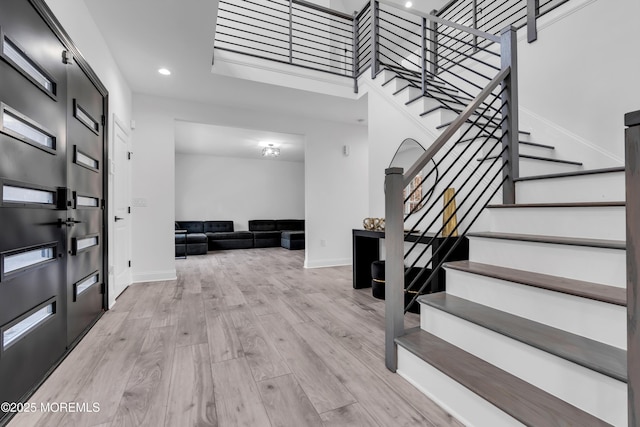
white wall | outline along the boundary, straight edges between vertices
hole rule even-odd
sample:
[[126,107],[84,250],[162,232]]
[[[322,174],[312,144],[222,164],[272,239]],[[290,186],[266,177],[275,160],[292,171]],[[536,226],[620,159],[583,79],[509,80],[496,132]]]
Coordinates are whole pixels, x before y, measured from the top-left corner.
[[[351,229],[360,226],[363,218],[367,216],[368,186],[367,127],[363,126],[314,120],[262,111],[240,109],[229,106],[217,106],[137,94],[134,97],[134,117],[137,125],[133,135],[134,149],[133,176],[133,198],[143,199],[147,207],[134,207],[134,236],[133,241],[134,281],[164,280],[175,276],[173,223],[175,219],[175,177],[174,124],[176,119],[204,123],[305,135],[305,166],[306,267],[317,267],[351,263]],[[347,158],[342,153],[343,145],[350,145],[350,154]]]
[[[526,125],[530,111],[535,114],[533,122],[548,121],[555,126],[558,134],[574,139],[593,149],[588,158],[578,159],[601,167],[622,164],[624,157],[623,114],[638,109],[640,96],[637,72],[640,68],[640,56],[636,54],[640,31],[636,18],[640,13],[640,3],[636,0],[573,0],[567,5],[578,8],[573,13],[555,22],[544,23],[544,18],[540,21],[538,40],[530,45],[522,40],[519,44],[519,70],[520,104],[526,110],[521,119]],[[554,145],[556,141],[539,141]]]
[[385,196],[384,191],[385,169],[389,168],[391,161],[402,142],[407,138],[413,138],[425,148],[429,147],[435,140],[434,134],[429,134],[415,121],[419,120],[414,118],[388,101],[386,97],[377,90],[375,86],[380,86],[380,78],[371,82],[372,87],[368,92],[368,104],[369,142],[370,146],[369,155],[369,217],[385,217]]
[[234,220],[234,230],[248,230],[248,220],[259,219],[304,219],[304,163],[298,162],[277,161],[269,159],[255,159],[220,157],[208,155],[180,154],[176,154],[175,187],[176,197],[175,216],[176,220]]
[[[114,114],[125,123],[129,123],[131,119],[132,103],[132,93],[128,83],[122,74],[109,49],[102,35],[98,29],[84,2],[75,0],[46,0],[47,4],[69,35],[109,92],[109,132],[109,152],[110,158],[114,151],[113,134],[113,120]],[[113,288],[114,280],[111,267],[114,261],[113,230],[113,221],[109,225],[109,266],[104,267],[109,269],[109,306],[111,307],[115,301]],[[108,218],[114,218],[112,214],[113,188],[113,176],[109,175],[109,213]]]

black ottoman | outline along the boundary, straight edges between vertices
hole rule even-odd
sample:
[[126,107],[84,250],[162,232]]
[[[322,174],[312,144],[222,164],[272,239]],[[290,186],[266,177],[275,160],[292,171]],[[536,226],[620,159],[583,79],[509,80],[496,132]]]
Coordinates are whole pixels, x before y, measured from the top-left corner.
[[184,256],[185,240],[186,237],[186,240],[187,255],[196,255],[207,254],[208,247],[207,240],[207,236],[203,233],[191,233],[187,234],[175,234],[175,256],[177,257]]
[[283,231],[281,235],[281,246],[286,249],[293,250],[304,249],[305,245],[305,231]]

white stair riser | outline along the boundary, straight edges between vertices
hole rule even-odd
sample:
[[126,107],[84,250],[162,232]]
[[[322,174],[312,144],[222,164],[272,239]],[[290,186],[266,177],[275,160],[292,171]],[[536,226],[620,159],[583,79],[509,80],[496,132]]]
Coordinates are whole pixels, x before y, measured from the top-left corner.
[[620,287],[626,287],[626,252],[622,250],[566,245],[562,245],[476,237],[470,237],[470,260],[476,262],[552,275]]
[[421,89],[413,87],[410,87],[396,95],[398,100],[404,104],[416,98],[417,97],[422,93]]
[[421,303],[421,328],[484,360],[581,409],[616,426],[627,426],[627,384],[619,381],[497,333],[425,305]]
[[586,202],[625,201],[625,182],[623,172],[609,173],[550,179],[516,182],[516,199],[518,203],[542,203],[565,202]]
[[393,94],[402,89],[406,87],[409,83],[408,81],[399,77],[395,77],[392,81],[385,85],[383,89],[388,92],[388,93]]
[[450,110],[440,108],[426,115],[422,116],[422,121],[428,126],[434,128],[443,124],[449,122],[453,120],[457,117],[457,114]]
[[524,425],[495,406],[414,355],[402,347],[398,345],[398,364],[397,373],[408,381],[466,426],[471,427],[482,427],[486,426],[497,427],[516,427]]
[[525,158],[521,157],[519,161],[519,177],[526,177],[539,175],[560,173],[578,171],[583,169],[583,166],[556,162],[547,161]]
[[379,81],[381,85],[382,84],[386,82],[398,74],[390,70],[385,69],[380,72],[376,77],[376,81]]
[[625,209],[622,205],[614,207],[574,207],[532,208],[497,208],[489,209],[490,231],[509,233],[547,235],[569,237],[578,237],[600,239],[625,240],[626,236],[625,217]]
[[411,115],[419,118],[421,114],[441,105],[438,102],[431,98],[424,97],[414,102],[407,107]]
[[505,312],[541,323],[617,347],[626,349],[627,340],[626,327],[626,307],[606,303],[547,290],[451,269],[447,269],[446,278],[447,294],[455,296]]

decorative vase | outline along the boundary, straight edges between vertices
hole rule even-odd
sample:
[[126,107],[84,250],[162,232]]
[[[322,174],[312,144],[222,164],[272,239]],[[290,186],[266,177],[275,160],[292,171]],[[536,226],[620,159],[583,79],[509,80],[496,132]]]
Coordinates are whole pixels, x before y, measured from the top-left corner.
[[454,188],[447,188],[443,196],[444,209],[443,216],[443,226],[442,237],[450,237],[448,236],[456,237],[458,236],[455,194],[456,193]]

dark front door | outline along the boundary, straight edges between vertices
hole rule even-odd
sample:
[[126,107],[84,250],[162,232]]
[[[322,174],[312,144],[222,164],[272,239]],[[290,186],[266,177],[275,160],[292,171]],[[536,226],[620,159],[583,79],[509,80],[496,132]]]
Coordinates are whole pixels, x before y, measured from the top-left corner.
[[[104,207],[105,145],[103,118],[106,92],[97,89],[66,49],[63,36],[55,33],[38,11],[46,9],[40,0],[0,0],[0,402],[19,402],[32,391],[69,348],[95,320],[103,310],[104,268]],[[0,411],[0,425],[7,414]]]
[[103,222],[103,172],[104,168],[103,149],[103,97],[77,65],[73,64],[68,67],[68,125],[67,129],[68,159],[68,187],[71,193],[72,202],[69,211],[69,246],[67,291],[68,313],[68,344],[72,343],[96,318],[103,308],[103,251],[104,245]]
[[61,59],[65,49],[29,3],[23,0],[2,0],[0,10],[1,57],[0,62],[0,353],[0,402],[16,402],[35,385],[64,353],[66,345],[66,221],[67,151],[66,138],[67,70]]

